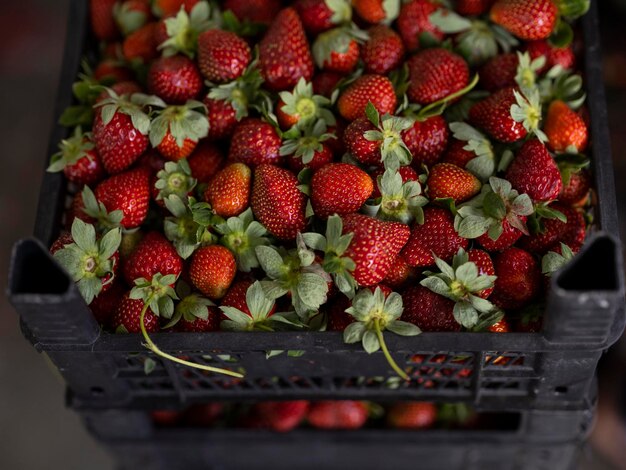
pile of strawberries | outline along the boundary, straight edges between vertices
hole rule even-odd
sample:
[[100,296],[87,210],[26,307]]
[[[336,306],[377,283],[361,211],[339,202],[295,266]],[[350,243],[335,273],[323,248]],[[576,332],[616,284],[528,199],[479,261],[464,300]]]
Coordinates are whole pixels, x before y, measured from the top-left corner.
[[589,218],[588,122],[570,22],[587,10],[589,0],[298,0],[289,5],[282,0],[90,0],[91,30],[101,45],[101,60],[86,69],[74,86],[75,104],[63,113],[61,123],[74,129],[52,160],[49,171],[63,171],[75,195],[66,216],[67,229],[50,248],[55,257],[70,273],[98,321],[109,331],[147,334],[165,329],[188,332],[229,331],[340,330],[348,343],[361,342],[369,353],[385,347],[383,331],[412,336],[424,331],[538,331],[550,276],[582,247]]

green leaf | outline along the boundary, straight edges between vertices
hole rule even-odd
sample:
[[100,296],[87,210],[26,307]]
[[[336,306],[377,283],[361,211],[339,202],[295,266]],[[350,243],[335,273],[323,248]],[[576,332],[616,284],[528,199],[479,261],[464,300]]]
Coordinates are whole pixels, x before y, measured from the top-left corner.
[[273,279],[278,279],[285,273],[285,267],[283,259],[279,253],[274,248],[266,246],[256,246],[255,251],[256,255],[261,266],[268,276]]
[[145,375],[148,375],[152,373],[156,367],[156,363],[152,358],[148,357],[146,357],[144,361],[144,371]]
[[344,342],[349,344],[354,343],[361,341],[363,337],[366,330],[365,324],[360,322],[354,322],[346,327],[343,334]]
[[[380,116],[378,111],[371,101],[368,101],[367,106],[366,104],[365,112],[366,116],[371,123],[376,127],[380,127]],[[373,140],[382,140],[380,139],[370,139]],[[381,136],[382,138],[382,133]]]
[[396,320],[386,325],[386,329],[396,334],[403,336],[415,336],[421,333],[421,330],[415,325],[407,322]]
[[362,340],[362,344],[365,351],[369,354],[376,352],[380,349],[380,343],[377,336],[375,332],[370,330],[366,330],[363,335]]
[[453,314],[457,322],[466,328],[471,328],[477,323],[478,319],[478,313],[474,307],[468,302],[464,301],[460,301],[455,304],[453,310]]

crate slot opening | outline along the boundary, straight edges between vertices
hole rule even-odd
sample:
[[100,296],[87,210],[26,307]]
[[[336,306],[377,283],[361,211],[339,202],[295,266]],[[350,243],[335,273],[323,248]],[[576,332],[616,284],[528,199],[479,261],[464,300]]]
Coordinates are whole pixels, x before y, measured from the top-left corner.
[[71,281],[66,274],[53,260],[47,251],[36,240],[24,240],[17,245],[12,262],[12,269],[10,287],[10,294],[32,294],[63,295],[71,288]]
[[596,238],[588,248],[582,251],[560,275],[557,280],[557,285],[561,288],[568,291],[607,291],[619,289],[617,258],[619,256],[615,242],[609,237],[604,236]]

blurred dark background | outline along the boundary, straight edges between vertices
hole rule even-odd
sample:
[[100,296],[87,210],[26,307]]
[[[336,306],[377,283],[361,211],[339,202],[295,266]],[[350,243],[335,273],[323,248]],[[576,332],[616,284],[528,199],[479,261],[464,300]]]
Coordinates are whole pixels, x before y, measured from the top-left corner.
[[[3,2],[0,23],[3,38],[0,44],[0,144],[2,165],[0,191],[0,285],[5,286],[11,245],[18,238],[30,235],[33,227],[39,185],[47,155],[48,136],[54,112],[53,107],[62,55],[68,0],[22,0],[18,2]],[[63,384],[50,365],[24,339],[19,330],[17,318],[4,297],[0,297],[0,469],[33,470],[42,468],[72,470],[77,469],[103,470],[113,468],[112,462],[103,450],[98,447],[82,428],[76,415],[65,409]],[[626,373],[626,341],[622,340],[603,361],[600,374],[600,398],[597,422],[588,447],[581,458],[581,468],[603,470],[626,468],[626,421],[622,408],[626,398],[623,377]],[[624,214],[626,203],[626,185],[622,183],[626,178],[626,35],[623,30],[626,19],[626,0],[600,0],[607,95],[620,213]]]

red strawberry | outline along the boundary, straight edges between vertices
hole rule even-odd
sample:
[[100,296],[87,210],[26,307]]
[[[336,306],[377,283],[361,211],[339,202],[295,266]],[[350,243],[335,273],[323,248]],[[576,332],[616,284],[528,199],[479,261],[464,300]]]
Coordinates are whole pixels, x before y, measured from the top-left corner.
[[198,290],[211,299],[217,299],[221,298],[225,295],[233,280],[237,271],[235,257],[228,249],[220,245],[209,245],[198,249],[194,252],[189,269],[189,274],[191,282]]
[[90,0],[90,11],[91,29],[98,40],[109,41],[116,39],[119,34],[113,15],[113,8],[117,1],[118,0]]
[[467,64],[461,56],[442,48],[431,48],[419,52],[408,60],[407,64],[409,68],[410,80],[407,95],[411,101],[424,105],[436,102],[466,87],[469,82],[469,69]]
[[210,181],[204,194],[205,199],[211,206],[214,213],[225,218],[230,217],[237,216],[247,208],[249,204],[249,200],[251,179],[251,170],[247,165],[240,163],[233,163],[218,172]]
[[274,163],[275,164],[281,163],[284,158],[280,156],[279,151],[281,144],[281,139],[274,128],[268,123],[257,118],[246,118],[240,122],[236,128],[231,141],[228,157],[230,161],[244,163],[252,167],[262,164]]
[[437,419],[437,408],[433,403],[427,402],[398,402],[391,405],[386,415],[386,421],[389,427],[400,429],[425,429],[433,427]]
[[[564,206],[559,206],[559,210],[566,216],[567,220],[565,229],[560,241],[569,246],[573,251],[577,252],[583,245],[586,235],[586,224],[585,219],[581,211],[576,209],[576,208]],[[557,250],[555,249],[561,245],[557,242],[557,247],[553,247],[552,250]]]
[[93,299],[89,306],[97,322],[106,329],[111,327],[112,321],[118,307],[126,290],[124,283],[116,280],[111,283],[111,287],[103,291]]
[[350,299],[343,295],[338,295],[335,299],[331,299],[327,307],[327,314],[328,322],[327,326],[330,331],[344,331],[346,327],[355,321],[354,317],[345,311],[352,305]]
[[298,426],[306,416],[310,404],[306,401],[282,401],[276,402],[268,401],[255,404],[252,411],[254,423],[263,428],[268,428],[274,431],[281,432],[286,432],[290,431]]
[[[508,220],[502,220],[502,226],[503,230],[499,237],[495,240],[491,239],[487,232],[477,238],[477,240],[483,248],[491,252],[502,251],[510,247],[518,241],[524,234],[517,228],[510,224]],[[527,219],[526,216],[517,216],[521,223],[525,223]]]
[[540,291],[542,283],[541,271],[538,264],[531,254],[521,249],[515,247],[511,247],[497,256],[494,261],[495,271],[497,276],[494,291],[490,298],[493,302],[501,308],[508,309],[518,309],[522,307],[532,300]]
[[352,274],[357,282],[362,286],[370,286],[379,284],[389,271],[395,259],[409,239],[410,231],[406,225],[395,222],[384,222],[364,215],[353,213],[342,217],[343,221],[343,234],[353,233],[353,238],[344,256],[352,259],[356,265]]
[[115,82],[132,81],[134,78],[132,71],[123,64],[124,63],[116,58],[114,59],[104,59],[100,61],[93,71],[93,78],[99,82],[106,80],[114,80]]
[[138,61],[147,64],[158,56],[158,52],[157,48],[158,44],[156,35],[157,27],[157,22],[150,22],[128,35],[125,39],[122,46],[123,57],[128,61]]
[[335,89],[337,84],[343,77],[343,75],[335,72],[327,71],[320,71],[314,75],[312,81],[313,89],[314,93],[325,97],[330,98]]
[[427,182],[428,192],[431,199],[444,198],[452,198],[456,204],[466,201],[480,192],[482,185],[480,181],[471,173],[452,164],[446,163],[438,163],[431,168]]
[[387,16],[383,3],[383,0],[353,0],[352,3],[354,9],[360,18],[369,23],[378,23],[384,20]]
[[151,65],[148,74],[148,90],[170,104],[183,104],[188,100],[197,98],[201,91],[203,85],[201,76],[194,62],[187,57],[179,55],[171,57],[163,57],[155,60]]
[[342,215],[358,211],[373,192],[373,182],[371,177],[365,172],[356,166],[344,163],[330,163],[315,172],[311,180],[311,202],[316,215],[321,218],[326,218],[334,213]]
[[220,312],[217,307],[211,306],[207,306],[208,313],[208,317],[205,319],[191,315],[189,319],[184,315],[176,325],[176,329],[177,331],[197,333],[205,332],[218,331],[220,328]]
[[366,73],[385,75],[400,66],[404,57],[405,49],[401,38],[394,30],[384,25],[378,25],[368,29],[369,39],[361,48],[361,57],[364,63]]
[[413,269],[411,268],[401,256],[398,256],[393,263],[392,266],[385,277],[383,281],[387,284],[392,288],[397,289],[401,287],[406,283],[408,279],[414,275]]
[[228,410],[225,404],[220,402],[212,402],[214,403],[198,404],[190,406],[185,412],[185,422],[187,425],[201,427],[210,427],[215,425],[217,420]]
[[207,117],[209,121],[209,132],[208,137],[212,140],[217,140],[226,138],[231,136],[238,124],[237,113],[232,104],[228,100],[214,99],[206,97],[203,102],[207,109]]
[[190,14],[193,7],[201,0],[153,0],[153,10],[157,16],[164,18],[176,15],[181,9],[182,6],[186,12]]
[[109,213],[118,209],[124,214],[120,224],[123,228],[130,229],[140,226],[146,218],[150,197],[150,172],[142,167],[137,169],[128,171],[110,177],[99,184],[94,191],[97,200],[103,203]]
[[450,141],[442,159],[443,162],[453,164],[461,168],[465,168],[470,161],[477,157],[476,153],[471,150],[466,150],[464,147],[468,145],[467,141],[452,138]]
[[[226,294],[221,301],[221,306],[228,306],[233,307],[250,316],[252,316],[246,300],[246,294],[253,282],[248,280],[242,280],[234,283],[232,285],[228,290]],[[274,305],[267,316],[271,316],[276,310],[276,305]],[[226,318],[223,314],[221,318]]]
[[543,73],[556,65],[559,65],[567,70],[574,69],[576,58],[571,46],[563,47],[557,47],[552,45],[546,40],[539,40],[526,43],[525,49],[529,54],[532,61],[540,56],[546,57],[546,63],[539,71],[539,73]]
[[124,266],[124,278],[129,286],[133,286],[136,279],[143,278],[150,281],[155,274],[159,273],[163,275],[172,274],[178,277],[181,274],[183,266],[182,260],[171,243],[159,232],[153,231],[145,235],[127,260]]
[[360,117],[351,122],[347,127],[343,136],[343,140],[347,151],[357,160],[361,163],[369,165],[381,165],[381,154],[380,149],[381,145],[381,141],[374,140],[370,140],[365,137],[366,132],[375,131],[376,127],[370,122],[368,118]]
[[59,146],[60,151],[52,156],[51,163],[47,171],[52,172],[62,171],[69,181],[82,185],[92,185],[100,181],[105,175],[104,167],[99,156],[95,150],[94,145],[90,138],[90,134],[82,134],[79,128],[76,128],[74,135],[66,140],[62,140]]
[[276,16],[262,40],[259,47],[259,68],[268,88],[274,91],[286,90],[294,87],[302,76],[308,82],[313,75],[313,61],[310,53],[307,39],[301,22],[294,8],[285,8]]
[[481,15],[487,12],[490,8],[494,2],[494,0],[457,0],[455,7],[455,9],[460,15],[467,16],[476,16]]
[[195,148],[199,140],[207,136],[209,127],[209,123],[204,113],[205,107],[198,101],[191,100],[182,105],[168,106],[156,112],[150,126],[150,143],[168,160],[176,161],[189,156]]
[[[418,181],[419,175],[412,167],[408,166],[404,166],[397,169],[402,178],[402,182],[405,183],[409,181]],[[371,196],[372,199],[377,199],[375,198],[381,197],[380,189],[377,183],[379,178],[384,174],[385,170],[384,168],[378,168],[371,172],[372,179],[374,182],[374,190]]]
[[581,205],[581,201],[585,201],[589,193],[591,186],[591,176],[588,170],[584,169],[577,172],[571,173],[568,184],[564,184],[558,198],[561,203],[572,205]]
[[99,103],[100,109],[96,111],[93,127],[93,136],[97,151],[107,172],[112,173],[119,173],[132,165],[147,148],[149,140],[147,136],[150,123],[148,116],[143,112],[139,106],[125,99],[115,95]]
[[548,138],[547,144],[550,150],[557,152],[582,153],[586,149],[588,138],[588,131],[587,126],[581,116],[574,111],[564,102],[559,100],[554,100],[549,106],[543,129]]
[[470,122],[475,125],[484,129],[491,137],[502,142],[508,143],[515,142],[527,136],[528,132],[521,122],[516,122],[511,115],[511,108],[517,101],[514,93],[515,87],[508,87],[497,91],[485,99],[476,103],[470,108],[469,117]]
[[188,158],[188,163],[193,177],[200,183],[208,183],[210,180],[224,164],[225,158],[220,149],[212,143],[202,139]]
[[489,60],[481,67],[479,72],[481,85],[488,91],[493,92],[506,87],[516,86],[516,76],[519,63],[518,55],[513,52],[495,56]]
[[224,11],[230,10],[240,21],[247,21],[260,24],[269,25],[279,13],[281,6],[281,0],[225,0],[222,9]]
[[305,213],[306,197],[298,188],[298,179],[289,171],[272,165],[262,164],[257,167],[254,174],[254,181],[251,200],[251,206],[257,220],[271,233],[278,238],[286,240],[294,239],[299,231],[303,230],[306,224]]
[[241,76],[251,60],[251,52],[247,43],[233,32],[216,29],[210,29],[200,34],[198,38],[198,64],[203,76],[212,82],[223,83],[231,81]]
[[[113,92],[119,96],[128,99],[132,95],[136,93],[142,93],[143,90],[139,84],[134,81],[130,80],[128,81],[120,81],[113,84],[110,88]],[[110,98],[110,94],[107,90],[103,90],[98,96],[95,101],[96,105],[104,100]]]
[[311,35],[315,36],[324,31],[332,28],[334,24],[341,20],[343,16],[341,11],[334,12],[325,0],[297,0],[293,6],[298,13],[305,29]]
[[183,418],[183,413],[179,411],[173,410],[155,410],[150,412],[150,418],[154,424],[160,427],[162,426],[167,427],[176,425]]
[[[470,249],[467,254],[468,254],[469,261],[473,262],[477,266],[479,275],[495,276],[495,270],[494,265],[492,259],[488,253],[482,250],[478,249]],[[476,294],[478,296],[485,299],[489,297],[493,291],[493,288],[488,288]]]
[[403,140],[413,156],[412,163],[414,167],[418,168],[420,164],[424,164],[428,166],[434,165],[440,158],[447,146],[449,135],[448,127],[445,119],[441,116],[432,116],[422,121],[416,120],[411,128],[403,131],[402,136]]
[[300,149],[307,150],[307,146],[309,148],[313,147],[313,155],[310,161],[304,163],[305,158],[303,155],[299,155],[297,150],[287,161],[288,166],[294,173],[298,173],[305,168],[316,170],[333,161],[333,153],[329,145],[325,142],[321,142],[313,137],[304,137],[303,140],[307,138],[307,145],[303,144],[300,145]]
[[528,194],[533,201],[540,202],[556,200],[562,188],[562,183],[560,173],[557,165],[544,145],[537,139],[533,139],[526,142],[518,152],[515,158],[508,168],[505,176],[515,189],[522,193]]
[[362,36],[362,32],[354,28],[344,27],[338,27],[320,34],[315,41],[312,48],[313,55],[316,65],[323,70],[332,71],[345,74],[350,73],[356,66],[360,57],[359,42],[366,38]]
[[356,429],[360,428],[366,423],[368,416],[368,410],[364,403],[356,401],[324,401],[313,403],[310,407],[307,416],[307,420],[313,427],[323,429]]
[[402,252],[402,256],[411,267],[424,267],[434,265],[433,253],[445,261],[450,261],[460,248],[466,249],[468,245],[468,240],[459,236],[455,231],[453,218],[450,212],[444,209],[435,207],[425,207],[424,212],[424,225],[415,223],[412,229],[410,238]]
[[[143,299],[131,299],[128,292],[126,293],[118,306],[112,321],[112,326],[114,330],[118,331],[122,328],[125,332],[132,333],[141,333],[140,320],[140,315],[144,305]],[[159,317],[153,313],[149,307],[144,315],[144,324],[147,332],[151,333],[160,331],[159,321]]]
[[423,331],[435,331],[440,332],[444,331],[455,332],[460,331],[461,326],[455,319],[453,314],[454,302],[420,285],[414,285],[407,288],[402,295],[404,310],[400,319],[416,325]]
[[364,117],[367,104],[371,102],[381,115],[393,113],[397,103],[397,99],[391,81],[386,77],[378,75],[363,75],[356,80],[345,89],[338,101],[338,109],[342,117],[349,121],[353,121],[359,117]]
[[124,1],[115,5],[113,12],[115,21],[119,29],[125,37],[126,36],[144,25],[147,21],[151,19],[151,14],[149,1],[145,0],[124,0]]
[[442,40],[445,34],[430,22],[430,15],[440,8],[438,4],[430,0],[411,0],[403,4],[397,20],[397,27],[407,50],[412,51],[419,47],[419,38],[422,33],[428,33],[438,40]]
[[497,0],[490,10],[490,17],[492,21],[506,29],[513,34],[523,40],[531,40],[544,39],[550,36],[555,27],[558,15],[558,10],[553,0]]

